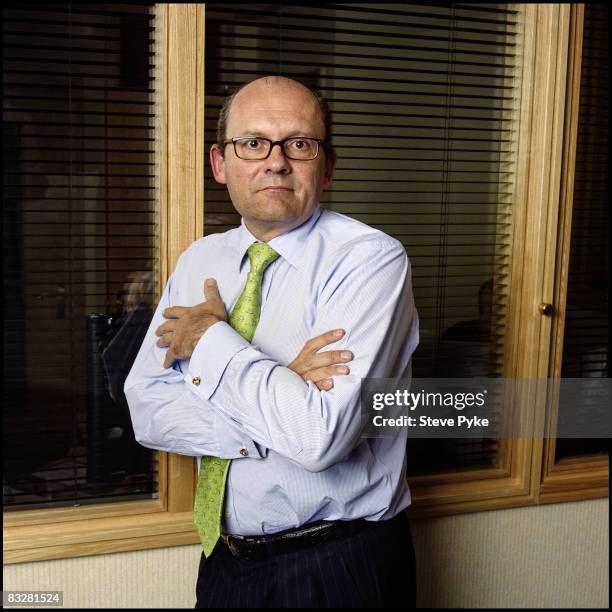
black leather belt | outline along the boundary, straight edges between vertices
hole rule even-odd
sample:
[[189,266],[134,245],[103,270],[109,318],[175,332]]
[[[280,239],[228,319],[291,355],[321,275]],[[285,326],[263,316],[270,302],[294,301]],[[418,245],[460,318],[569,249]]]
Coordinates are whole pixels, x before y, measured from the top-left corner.
[[375,523],[361,519],[350,521],[324,521],[312,524],[299,528],[265,536],[244,536],[225,534],[221,534],[221,539],[228,547],[233,556],[248,559],[259,559],[282,553],[293,552],[318,543],[333,540],[348,535],[354,534]]

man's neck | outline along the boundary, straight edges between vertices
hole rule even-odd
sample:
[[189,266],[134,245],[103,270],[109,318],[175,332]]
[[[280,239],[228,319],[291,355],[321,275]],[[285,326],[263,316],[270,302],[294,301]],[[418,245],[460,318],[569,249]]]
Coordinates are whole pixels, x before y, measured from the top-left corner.
[[245,221],[245,225],[251,234],[258,240],[262,242],[268,242],[277,237],[289,231],[297,226],[271,228],[267,227],[263,228],[258,226],[254,226]]
[[260,241],[266,243],[279,236],[289,232],[307,222],[317,210],[315,210],[305,219],[297,219],[294,223],[286,225],[271,226],[267,224],[260,225],[258,224],[253,224],[244,220],[244,224],[251,234]]

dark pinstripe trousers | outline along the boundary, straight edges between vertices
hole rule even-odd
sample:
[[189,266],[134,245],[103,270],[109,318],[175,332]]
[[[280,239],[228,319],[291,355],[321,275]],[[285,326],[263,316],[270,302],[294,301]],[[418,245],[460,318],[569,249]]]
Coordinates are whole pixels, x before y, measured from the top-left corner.
[[289,608],[312,607],[326,608],[341,607],[397,607],[416,608],[416,591],[415,556],[409,523],[404,512],[390,520],[373,524],[362,531],[333,541],[320,543],[295,552],[281,554],[260,560],[249,560],[233,557],[226,545],[219,541],[208,559],[202,554],[196,588],[197,601],[196,608],[240,608],[255,607],[266,608],[285,607]]

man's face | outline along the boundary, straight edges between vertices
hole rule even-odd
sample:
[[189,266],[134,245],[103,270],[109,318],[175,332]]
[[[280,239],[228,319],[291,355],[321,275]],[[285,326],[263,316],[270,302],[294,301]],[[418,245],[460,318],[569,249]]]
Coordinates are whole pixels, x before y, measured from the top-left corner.
[[[275,146],[266,160],[244,160],[237,157],[231,143],[225,146],[223,158],[216,144],[211,148],[210,157],[215,180],[227,186],[234,206],[241,215],[250,231],[261,240],[267,241],[299,225],[308,219],[319,203],[322,192],[331,182],[335,161],[329,158],[320,145],[317,158],[310,160],[294,160],[286,158],[280,146]],[[296,83],[279,77],[269,77],[253,82],[238,93],[231,106],[227,126],[226,139],[242,137],[263,137],[275,141],[297,136],[324,139],[325,130],[318,103],[309,91]]]

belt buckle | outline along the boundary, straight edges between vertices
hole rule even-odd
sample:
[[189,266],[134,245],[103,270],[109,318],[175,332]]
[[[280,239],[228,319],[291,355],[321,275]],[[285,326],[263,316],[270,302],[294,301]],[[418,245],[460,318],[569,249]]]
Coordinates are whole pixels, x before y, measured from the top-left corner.
[[241,542],[239,538],[233,537],[228,534],[222,534],[221,536],[223,541],[227,546],[232,556],[249,560],[257,558],[257,551],[254,547],[254,545],[250,545],[246,540]]
[[237,550],[230,535],[228,534],[222,533],[220,537],[223,542],[228,548],[233,556],[237,556],[236,554]]

